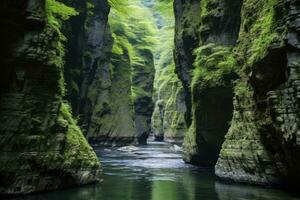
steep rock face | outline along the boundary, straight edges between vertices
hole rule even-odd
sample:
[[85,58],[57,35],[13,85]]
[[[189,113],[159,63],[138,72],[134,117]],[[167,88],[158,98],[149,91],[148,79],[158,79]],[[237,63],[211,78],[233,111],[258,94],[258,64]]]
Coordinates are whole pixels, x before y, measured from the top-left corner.
[[190,96],[190,100],[185,101],[190,114],[191,124],[184,140],[185,156],[185,161],[200,165],[213,165],[217,162],[218,155],[226,133],[229,127],[228,123],[232,117],[232,109],[233,87],[232,82],[235,78],[236,61],[232,54],[232,46],[236,44],[240,22],[240,18],[239,11],[241,7],[241,1],[233,0],[218,0],[208,1],[205,0],[201,1],[174,1],[175,11],[177,14],[176,27],[175,53],[177,73],[182,81],[184,86],[186,97]]
[[[156,11],[156,15],[155,16],[157,25],[159,29],[158,33],[159,41],[155,51],[155,75],[154,86],[155,92],[153,95],[153,99],[155,102],[155,108],[152,117],[151,129],[156,141],[164,141],[173,143],[182,144],[184,135],[187,128],[185,120],[186,108],[184,90],[182,83],[175,72],[175,66],[173,54],[174,48],[174,37],[175,17],[172,11],[173,3],[172,1],[157,1],[155,6],[159,12]],[[166,10],[170,10],[167,13]]]
[[283,1],[279,0],[267,1],[257,1],[254,5],[253,0],[247,0],[243,2],[242,19],[242,25],[240,35],[240,42],[237,48],[242,65],[241,79],[235,89],[234,116],[216,167],[216,175],[222,178],[240,182],[247,182],[259,184],[275,184],[284,182],[291,183],[299,180],[299,155],[299,92],[299,61],[300,57],[299,28],[300,6],[298,1]]
[[69,37],[72,39],[69,42],[68,67],[66,73],[68,78],[69,97],[72,103],[73,108],[77,111],[76,114],[80,116],[80,124],[86,136],[91,143],[97,145],[124,145],[132,143],[137,137],[134,120],[133,105],[131,98],[131,70],[130,59],[128,53],[121,55],[114,55],[112,49],[114,42],[108,21],[108,18],[110,9],[107,1],[102,1],[93,0],[82,3],[82,1],[73,2],[73,5],[80,11],[80,15],[73,19],[70,25]]
[[[152,116],[152,130],[157,141],[163,141],[182,144],[184,135],[186,131],[186,126],[184,116],[186,109],[183,87],[180,81],[174,73],[174,69],[172,66],[170,69],[166,69],[158,76],[163,76],[164,74],[168,77],[166,80],[158,81],[157,85],[160,85],[158,89],[157,95],[155,98],[156,102],[155,109]],[[170,76],[171,73],[174,76]]]
[[190,72],[193,68],[193,63],[195,59],[195,55],[193,55],[193,51],[199,46],[200,37],[199,39],[200,15],[200,0],[174,0],[175,27],[175,44],[174,55],[176,66],[176,72],[182,82],[184,88],[185,98],[187,110],[185,118],[188,126],[191,124],[192,120],[191,121],[192,111],[191,94],[190,87],[192,78]]
[[0,116],[1,121],[0,126],[1,137],[0,142],[0,195],[14,195],[31,193],[89,183],[97,181],[100,165],[95,153],[86,141],[75,121],[68,106],[63,100],[64,89],[63,64],[64,48],[62,42],[63,38],[59,28],[58,14],[52,9],[56,6],[70,10],[65,6],[55,1],[44,1],[33,0],[23,1],[6,1],[1,1],[0,12],[3,16],[0,22],[2,27],[7,27],[1,30],[1,42],[4,48],[0,50],[6,55],[1,59]]
[[135,128],[134,119],[134,114],[133,103],[131,97],[131,68],[129,55],[126,51],[126,47],[122,46],[124,49],[124,54],[120,55],[112,54],[112,59],[109,70],[114,73],[110,74],[111,85],[108,91],[104,91],[98,100],[100,103],[102,100],[102,107],[93,109],[99,109],[95,117],[97,117],[99,125],[97,131],[89,136],[89,140],[93,143],[99,145],[99,144],[110,145],[126,145],[135,142],[137,136]]
[[138,142],[141,144],[146,144],[146,141],[151,131],[151,118],[153,111],[154,106],[152,100],[153,88],[154,76],[155,72],[154,65],[153,61],[154,61],[152,52],[149,50],[139,50],[139,57],[145,61],[143,65],[133,65],[132,68],[133,73],[132,80],[132,85],[133,99],[135,115],[135,125],[137,134]]
[[104,124],[101,120],[101,115],[107,108],[107,102],[110,102],[108,94],[111,86],[111,77],[109,72],[110,56],[113,42],[108,23],[109,6],[107,1],[103,1],[91,0],[86,3],[87,9],[86,20],[83,26],[85,26],[85,38],[81,40],[84,41],[81,74],[82,72],[79,88],[79,99],[77,100],[79,104],[79,113],[82,117],[80,123],[88,138],[98,134],[107,134],[100,131],[100,127]]
[[[108,1],[89,0],[82,3],[82,1],[73,1],[70,5],[76,7],[80,14],[71,21],[70,25],[66,28],[68,32],[69,43],[66,75],[69,91],[68,95],[74,109],[79,117],[80,124],[86,136],[90,142],[96,145],[127,145],[136,142],[145,143],[150,131],[150,121],[153,110],[152,96],[154,72],[153,60],[153,56],[151,52],[145,48],[144,40],[137,41],[136,38],[126,35],[128,31],[124,24],[128,17],[127,15],[122,16],[122,12],[114,8],[110,11]],[[131,31],[136,31],[137,27],[133,27]],[[139,58],[139,63],[133,59]],[[138,23],[140,19],[134,19]]]

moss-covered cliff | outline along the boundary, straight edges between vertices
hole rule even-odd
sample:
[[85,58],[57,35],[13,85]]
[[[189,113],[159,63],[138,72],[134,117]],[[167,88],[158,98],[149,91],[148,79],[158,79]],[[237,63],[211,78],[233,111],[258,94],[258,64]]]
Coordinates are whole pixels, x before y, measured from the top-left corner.
[[0,127],[1,136],[0,145],[0,195],[13,195],[31,193],[89,183],[97,181],[100,165],[94,152],[87,142],[72,116],[71,109],[63,99],[65,91],[63,71],[64,63],[64,47],[65,37],[61,31],[63,21],[76,14],[75,10],[55,0],[49,0],[43,1],[32,0],[28,1],[1,1],[0,11],[5,17],[0,20],[1,26],[6,28],[1,30],[1,39],[3,46],[1,50],[3,56],[1,60],[1,78],[0,113],[1,122]]
[[[218,157],[218,152],[224,139],[224,134],[229,126],[226,122],[231,119],[232,111],[232,96],[234,95],[234,108],[232,121],[220,154],[216,168],[217,176],[234,181],[261,184],[275,184],[285,182],[291,183],[295,180],[299,180],[299,173],[298,120],[298,103],[297,98],[298,88],[299,44],[299,2],[293,0],[289,1],[273,0],[264,1],[258,0],[233,1],[227,0],[219,0],[203,1],[174,1],[176,19],[176,49],[175,53],[177,72],[191,98],[186,100],[187,106],[191,105],[191,125],[184,142],[187,162],[203,165],[213,165]],[[239,77],[233,90],[233,80]]]
[[[147,21],[151,21],[152,16],[143,20],[144,13],[149,11],[138,1],[108,1],[112,6],[111,13],[108,2],[104,1],[95,1],[91,0],[84,3],[80,1],[72,1],[71,5],[76,7],[80,11],[78,16],[73,18],[67,30],[72,41],[69,42],[66,77],[67,76],[68,95],[74,109],[79,117],[79,122],[89,141],[96,145],[125,145],[136,142],[145,143],[150,130],[150,118],[153,110],[152,93],[154,75],[153,56],[151,50],[152,40],[152,28]],[[131,10],[135,10],[135,14],[128,15]]]
[[298,97],[299,37],[299,2],[295,1],[283,1],[279,0],[259,1],[248,0],[243,2],[242,17],[242,24],[240,32],[240,42],[236,48],[242,67],[241,78],[235,89],[235,107],[234,116],[231,127],[227,135],[216,169],[216,173],[219,177],[238,181],[265,184],[281,183],[284,181],[290,183],[299,179],[299,143],[298,122],[299,118]]
[[175,1],[174,4],[176,20],[175,51],[176,71],[184,86],[187,108],[187,116],[186,121],[190,126],[184,140],[185,154],[186,161],[196,164],[203,165],[215,165],[225,134],[228,129],[228,123],[231,119],[232,115],[233,81],[236,77],[235,73],[237,66],[236,61],[232,53],[232,48],[235,44],[237,39],[240,21],[239,12],[241,5],[241,1],[228,1],[218,0],[216,1],[189,1],[185,2]]
[[158,35],[159,39],[157,47],[155,51],[155,65],[156,71],[154,84],[155,92],[153,98],[155,102],[155,108],[152,117],[152,131],[156,140],[160,141],[162,140],[182,144],[184,135],[186,131],[185,114],[186,110],[184,90],[181,82],[175,73],[175,67],[173,54],[174,46],[174,15],[172,11],[172,1],[156,1],[155,7],[157,22],[159,28]]

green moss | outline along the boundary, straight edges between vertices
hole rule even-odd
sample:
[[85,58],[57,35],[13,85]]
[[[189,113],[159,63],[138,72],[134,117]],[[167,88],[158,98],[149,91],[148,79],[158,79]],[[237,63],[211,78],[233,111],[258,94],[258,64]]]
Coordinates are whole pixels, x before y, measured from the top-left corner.
[[[183,146],[185,155],[185,158],[188,162],[191,161],[192,157],[193,156],[197,154],[198,150],[198,145],[196,139],[196,134],[195,125],[193,124],[192,123],[184,138]],[[194,124],[194,121],[193,122]]]
[[132,86],[131,88],[131,92],[132,100],[133,102],[137,102],[140,98],[145,97],[147,97],[151,98],[151,96],[152,98],[151,93],[148,92],[143,89],[142,87],[138,86]]
[[227,85],[230,80],[230,76],[236,71],[237,67],[237,63],[234,57],[232,52],[232,48],[228,47],[220,46],[213,44],[207,44],[196,49],[194,53],[196,57],[194,64],[193,76],[192,83],[192,88],[199,87],[200,90],[206,87],[215,87]]
[[204,17],[216,14],[219,11],[215,9],[218,7],[219,1],[217,0],[202,0],[201,3],[201,17]]
[[58,36],[57,39],[53,40],[53,45],[55,48],[55,50],[49,51],[48,54],[50,64],[55,66],[57,67],[59,72],[60,72],[60,77],[58,81],[58,85],[59,93],[63,95],[65,94],[65,84],[63,76],[63,68],[64,64],[65,48],[63,42],[67,41],[64,35],[61,30],[62,22],[69,19],[69,18],[78,14],[74,9],[58,1],[54,0],[46,0],[46,7],[47,23],[47,27],[45,31],[45,32],[50,31],[55,31]]
[[[88,144],[76,122],[73,117],[70,106],[66,103],[61,103],[60,112],[58,118],[58,123],[62,125],[67,127],[66,140],[63,155],[62,155],[65,168],[78,168],[82,167],[87,168],[91,168],[95,169],[99,168],[99,162],[97,157],[90,145]],[[49,59],[51,63],[59,69],[57,71],[61,73],[58,82],[59,87],[62,95],[64,95],[65,85],[64,77],[62,73],[63,71],[65,51],[64,45],[63,43],[67,40],[61,30],[63,21],[67,20],[71,17],[77,15],[78,13],[75,9],[68,6],[58,1],[54,0],[47,0],[46,3],[47,21],[47,25],[50,29],[55,30],[58,36],[57,40],[54,41],[55,45],[56,51],[49,51]],[[78,86],[73,84],[74,90],[78,91]]]
[[64,161],[64,167],[71,168],[77,168],[81,166],[83,166],[91,168],[96,169],[100,167],[98,159],[96,155],[93,150],[84,137],[80,129],[77,125],[77,122],[73,119],[72,115],[71,108],[67,103],[62,103],[61,106],[60,111],[62,119],[66,121],[68,125],[68,129],[66,135],[66,139],[65,150],[63,155]]
[[237,48],[237,52],[241,55],[241,59],[246,60],[245,65],[246,69],[253,64],[265,56],[268,50],[271,45],[280,43],[282,40],[282,33],[279,33],[278,27],[278,20],[276,14],[276,7],[279,1],[277,0],[248,0],[244,2],[244,7],[243,11],[240,38],[240,43]]
[[144,65],[144,61],[139,54],[139,51],[148,50],[153,50],[154,44],[156,41],[154,36],[156,32],[156,28],[155,23],[150,11],[145,7],[138,1],[120,1],[116,0],[114,1],[110,1],[112,8],[109,18],[109,23],[111,27],[114,39],[114,43],[112,52],[115,54],[120,55],[124,54],[123,46],[127,52],[128,52],[131,64],[134,65]]

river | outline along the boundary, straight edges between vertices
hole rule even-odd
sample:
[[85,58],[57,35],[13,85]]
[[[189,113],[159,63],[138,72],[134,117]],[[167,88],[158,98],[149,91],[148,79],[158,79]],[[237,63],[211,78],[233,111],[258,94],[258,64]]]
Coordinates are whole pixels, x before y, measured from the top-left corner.
[[149,144],[144,146],[139,146],[131,151],[121,151],[116,148],[96,148],[95,150],[101,159],[103,167],[103,183],[47,193],[20,198],[26,200],[300,200],[293,196],[280,190],[242,185],[230,185],[221,183],[216,181],[212,170],[199,168],[184,163],[180,152],[172,144],[153,142],[149,142]]

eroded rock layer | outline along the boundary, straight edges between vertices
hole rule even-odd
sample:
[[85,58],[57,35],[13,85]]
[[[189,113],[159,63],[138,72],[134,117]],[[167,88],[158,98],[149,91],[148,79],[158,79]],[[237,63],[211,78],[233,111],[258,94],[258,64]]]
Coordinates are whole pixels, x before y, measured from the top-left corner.
[[154,111],[152,117],[152,131],[156,141],[163,141],[180,144],[181,146],[187,128],[185,120],[186,109],[184,89],[180,80],[175,72],[175,66],[173,54],[174,48],[174,31],[175,19],[172,9],[173,5],[171,0],[167,1],[156,1],[155,5],[157,9],[162,11],[156,12],[155,16],[157,21],[159,42],[155,51],[155,75],[154,86],[155,92],[153,96],[155,103]]
[[[299,130],[298,80],[299,54],[299,0],[270,0],[266,1],[258,0],[231,1],[220,0],[202,1],[175,1],[176,27],[176,48],[175,52],[177,72],[179,76],[191,98],[186,100],[186,104],[190,107],[191,125],[184,141],[186,161],[201,165],[214,165],[218,159],[215,169],[218,177],[239,182],[262,184],[277,184],[285,182],[290,183],[299,179]],[[218,156],[226,131],[229,128],[220,155]],[[230,128],[227,123],[231,118],[233,114]],[[232,98],[234,94],[233,111],[232,115]],[[233,80],[238,79],[235,84],[233,90]],[[200,5],[195,8],[194,4]],[[198,12],[192,11],[197,8]]]
[[[126,35],[128,31],[123,25],[129,16],[126,15],[122,16],[122,12],[110,8],[107,1],[90,0],[92,1],[75,1],[70,4],[79,11],[79,15],[73,18],[70,24],[67,28],[69,40],[66,76],[67,76],[68,96],[76,113],[79,117],[79,123],[89,141],[95,145],[126,145],[134,143],[145,143],[150,131],[150,123],[153,110],[152,94],[154,74],[153,56],[150,50],[144,49],[146,45],[143,41],[139,43],[137,39]],[[142,64],[134,61],[137,57]],[[135,27],[133,31],[139,28]]]
[[255,5],[252,0],[248,0],[243,3],[242,16],[242,25],[240,33],[240,43],[237,48],[240,53],[240,57],[243,68],[241,75],[242,77],[235,89],[236,93],[234,105],[235,109],[232,123],[221,152],[216,168],[216,174],[220,177],[236,181],[266,184],[270,184],[286,182],[290,183],[299,179],[299,124],[299,104],[298,100],[299,86],[299,76],[298,72],[300,55],[299,47],[299,32],[300,4],[297,0],[285,1],[278,0],[270,1],[256,1]]
[[240,21],[239,11],[241,7],[241,1],[226,1],[222,0],[208,1],[174,1],[176,21],[175,57],[177,73],[184,86],[187,108],[187,124],[190,124],[189,130],[185,136],[184,144],[186,161],[195,164],[208,166],[212,166],[216,163],[220,149],[229,126],[228,123],[232,117],[233,80],[237,77],[235,72],[237,65],[235,58],[232,54],[232,50],[237,40]]
[[0,189],[0,195],[17,195],[69,187],[75,185],[85,184],[98,181],[100,165],[95,153],[87,142],[72,116],[71,110],[67,103],[63,101],[64,89],[63,64],[64,50],[63,41],[64,37],[60,30],[61,19],[59,14],[55,12],[54,8],[70,9],[70,15],[76,14],[72,9],[55,1],[26,0],[16,1],[5,0],[0,2],[0,12],[2,17],[0,23],[6,29],[1,29],[1,52],[3,56],[1,61],[0,113]]

